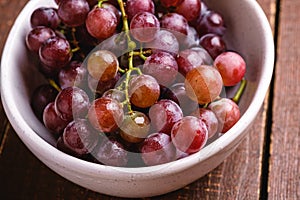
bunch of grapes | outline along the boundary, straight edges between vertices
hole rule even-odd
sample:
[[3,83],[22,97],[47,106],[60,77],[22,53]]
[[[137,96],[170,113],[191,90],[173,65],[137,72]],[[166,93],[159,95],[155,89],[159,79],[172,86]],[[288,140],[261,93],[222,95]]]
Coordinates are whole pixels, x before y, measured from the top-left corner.
[[[50,132],[57,140],[57,148],[73,156],[102,164],[116,166],[148,166],[170,162],[197,152],[205,146],[208,140],[227,132],[240,118],[240,111],[237,103],[246,84],[244,77],[246,69],[245,61],[238,53],[228,50],[223,38],[226,28],[223,18],[220,14],[210,9],[200,0],[59,0],[55,0],[57,7],[40,7],[33,12],[30,19],[32,30],[26,35],[26,46],[38,59],[37,68],[50,82],[36,88],[31,99],[32,110]],[[238,93],[231,99],[226,97],[224,88],[228,88],[239,85]]]

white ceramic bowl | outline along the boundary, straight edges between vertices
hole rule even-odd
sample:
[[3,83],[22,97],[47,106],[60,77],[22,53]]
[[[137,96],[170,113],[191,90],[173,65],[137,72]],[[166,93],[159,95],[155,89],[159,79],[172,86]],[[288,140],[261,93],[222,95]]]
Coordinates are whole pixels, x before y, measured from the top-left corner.
[[221,13],[224,17],[228,28],[226,38],[230,46],[242,54],[247,61],[247,70],[246,77],[248,83],[240,104],[242,116],[238,123],[224,135],[197,153],[183,159],[159,166],[136,168],[124,168],[105,166],[84,161],[68,155],[54,148],[55,140],[49,136],[47,131],[34,115],[31,109],[29,101],[32,91],[43,81],[42,77],[30,63],[31,59],[27,52],[24,39],[30,28],[29,18],[34,9],[43,5],[47,6],[54,5],[54,0],[40,0],[38,1],[29,1],[17,18],[7,40],[3,53],[1,67],[1,92],[3,104],[8,117],[13,127],[21,139],[26,145],[40,160],[57,173],[71,181],[89,189],[105,194],[123,197],[143,197],[163,194],[180,188],[198,179],[220,164],[237,146],[247,133],[247,129],[255,118],[263,102],[272,76],[274,60],[274,49],[272,33],[268,22],[261,8],[255,0],[211,0],[207,1],[209,7]]

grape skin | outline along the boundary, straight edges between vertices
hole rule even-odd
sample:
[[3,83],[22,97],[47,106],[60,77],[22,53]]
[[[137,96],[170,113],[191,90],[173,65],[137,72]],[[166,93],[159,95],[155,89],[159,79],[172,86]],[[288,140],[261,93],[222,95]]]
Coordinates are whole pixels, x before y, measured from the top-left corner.
[[208,132],[207,127],[205,123],[199,119],[193,116],[186,116],[176,123],[174,125],[172,129],[171,134],[172,141],[174,145],[179,151],[184,152],[190,154],[198,152],[201,148],[203,148],[207,141],[208,136]]
[[27,34],[26,39],[26,44],[29,50],[34,51],[32,52],[38,53],[39,51],[39,49],[46,40],[52,37],[55,37],[56,35],[54,31],[50,28],[48,28],[43,26],[39,26],[34,28]]
[[128,91],[130,98],[131,103],[136,106],[142,108],[146,108],[151,106],[158,100],[160,93],[160,88],[158,83],[154,77],[147,75],[140,75],[132,78],[129,83],[129,91]]
[[96,99],[93,101],[91,106],[88,112],[88,119],[92,126],[97,130],[101,132],[108,133],[110,133],[116,131],[121,124],[124,118],[124,114],[122,105],[117,101],[113,99],[105,97],[101,97],[101,98]]
[[152,0],[127,0],[125,10],[126,8],[126,13],[129,21],[131,21],[135,15],[141,12],[148,12],[154,14],[155,12],[155,8],[154,4]]
[[33,28],[39,26],[43,26],[48,27],[54,30],[55,29],[58,27],[61,21],[57,13],[57,9],[49,7],[40,7],[33,11],[30,18],[31,27]]
[[189,71],[186,76],[185,84],[187,95],[192,99],[196,101],[200,104],[204,104],[209,103],[216,99],[220,94],[222,90],[223,84],[222,78],[218,70],[211,66],[203,65],[201,65]]
[[115,32],[117,27],[117,23],[118,21],[116,16],[110,9],[104,8],[95,7],[89,12],[85,22],[86,23],[86,27],[89,33],[94,37],[100,40],[103,40],[108,38],[112,36]]
[[147,58],[142,68],[143,73],[147,74],[154,77],[157,80],[160,85],[167,86],[171,84],[175,81],[178,71],[178,66],[176,61],[174,57],[170,54],[166,52],[156,52],[158,53],[154,53]]
[[171,100],[164,99],[159,101],[151,107],[149,111],[149,115],[153,129],[157,132],[164,132],[162,133],[170,134],[172,128],[175,123],[183,118],[183,113],[181,109],[178,104]]
[[147,12],[141,12],[137,14],[136,14],[131,21],[130,26],[131,33],[134,38],[140,42],[148,42],[152,41],[155,37],[160,28],[160,23],[156,16],[151,13]]
[[226,98],[222,98],[209,104],[208,108],[212,110],[214,112],[218,119],[219,123],[219,128],[221,131],[221,133],[225,133],[239,120],[241,113],[240,115],[240,110],[238,106],[235,102],[230,99]]
[[49,67],[49,68],[56,69],[60,69],[68,64],[72,57],[72,53],[70,43],[65,39],[57,36],[55,37],[50,38],[43,43],[39,50],[39,57],[42,63]]
[[58,7],[58,15],[59,17],[62,21],[64,23],[68,26],[72,27],[76,27],[84,24],[89,11],[90,11],[90,8],[88,2],[85,0],[65,0],[61,1]]

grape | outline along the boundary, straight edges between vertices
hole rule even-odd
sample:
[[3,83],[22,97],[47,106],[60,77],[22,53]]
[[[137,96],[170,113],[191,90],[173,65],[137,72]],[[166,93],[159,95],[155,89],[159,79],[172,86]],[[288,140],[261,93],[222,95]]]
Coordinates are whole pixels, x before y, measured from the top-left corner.
[[172,6],[176,7],[177,6],[181,4],[184,0],[160,0],[161,4],[166,7],[168,8]]
[[210,10],[210,11],[205,12],[198,23],[197,27],[196,28],[200,37],[208,33],[213,33],[217,34],[221,36],[223,35],[226,29],[224,25],[224,21],[222,17],[219,13]]
[[42,63],[52,69],[60,69],[66,65],[68,64],[72,57],[72,53],[70,44],[69,43],[66,39],[55,36],[57,37],[48,38],[40,48],[39,51],[39,57]]
[[46,128],[52,132],[55,136],[57,136],[61,135],[64,129],[68,124],[69,123],[68,121],[63,119],[59,116],[55,110],[55,106],[54,102],[50,102],[45,108],[43,112],[43,122]]
[[150,128],[150,121],[148,117],[143,113],[137,111],[133,111],[135,112],[126,115],[122,124],[120,128],[120,134],[123,139],[128,142],[133,143],[138,143],[144,140],[144,139],[148,134],[148,132]]
[[191,113],[191,116],[193,116],[197,117],[205,123],[207,127],[208,131],[208,138],[211,138],[217,133],[219,125],[218,120],[216,116],[212,110],[204,108],[200,108]]
[[191,70],[201,65],[208,65],[212,63],[212,60],[205,50],[204,50],[200,48],[194,49],[187,49],[180,52],[176,58],[176,60],[178,64],[178,69],[180,73],[184,76]]
[[117,24],[118,20],[116,16],[110,9],[104,8],[100,8],[96,6],[89,12],[87,17],[86,20],[86,27],[89,33],[94,37],[100,40],[102,40],[106,39],[110,37],[115,33],[117,26]]
[[124,91],[122,91],[115,89],[108,89],[110,90],[106,90],[103,94],[102,97],[106,97],[114,99],[120,102],[122,102],[126,100],[125,94]]
[[39,49],[44,42],[48,39],[56,36],[55,32],[51,29],[46,27],[40,26],[34,28],[27,34],[26,39],[26,44],[29,50],[38,53]]
[[176,159],[176,151],[171,141],[171,137],[168,135],[164,133],[152,133],[142,142],[141,149],[141,155],[144,162],[147,166],[149,166],[161,164],[170,162]]
[[184,114],[188,114],[195,110],[197,107],[198,109],[198,103],[197,103],[189,98],[186,93],[185,84],[183,83],[176,83],[173,85],[165,92],[164,97],[164,98],[169,99],[175,102],[179,105],[181,109]]
[[169,53],[173,55],[175,55],[178,53],[179,49],[179,44],[177,39],[174,34],[169,31],[165,30],[161,30],[156,33],[155,38],[151,41],[147,43],[145,43],[145,48],[149,48],[153,51],[151,52],[154,53],[161,51],[164,51]]
[[62,21],[64,23],[68,26],[72,27],[76,27],[81,25],[85,23],[85,20],[90,10],[90,8],[88,2],[85,0],[64,0],[60,2],[58,8],[58,15]]
[[89,55],[87,59],[87,69],[89,73],[94,79],[99,80],[103,82],[111,80],[117,75],[119,63],[117,58],[112,52],[105,50],[98,50]]
[[148,12],[153,14],[155,13],[155,9],[154,4],[152,0],[127,0],[125,9],[126,11],[127,16],[129,21],[131,21],[133,17],[137,14],[141,12]]
[[182,15],[175,13],[169,13],[165,15],[164,15],[161,20],[160,23],[161,23],[161,27],[167,29],[167,30],[171,30],[182,34],[187,35],[188,33],[188,29],[189,27],[188,22]]
[[91,91],[96,93],[100,95],[100,96],[104,94],[107,90],[114,88],[116,84],[119,80],[121,76],[118,72],[117,74],[113,79],[106,81],[100,81],[95,79],[90,76],[88,76],[88,86]]
[[61,20],[60,19],[55,8],[41,7],[34,10],[34,11],[31,15],[30,22],[32,27],[43,26],[48,27],[52,29],[56,29],[59,25]]
[[110,3],[105,3],[107,2],[103,3],[102,4],[102,8],[107,9],[114,13],[117,19],[117,24],[121,24],[120,23],[122,17],[122,14],[120,10],[118,10],[115,6]]
[[207,127],[205,123],[199,119],[193,116],[186,116],[176,123],[174,125],[172,129],[171,134],[172,141],[174,145],[178,150],[189,154],[197,152],[202,148],[203,148],[207,141],[208,137],[208,132]]
[[174,57],[170,54],[166,52],[157,52],[148,57],[145,62],[142,69],[143,73],[147,74],[154,77],[158,82],[158,83],[162,85],[167,86],[173,83],[176,78],[178,70],[178,66],[176,61]]
[[82,64],[82,62],[73,60],[75,61],[72,61],[65,67],[61,69],[58,75],[59,82],[60,86],[62,89],[73,86],[82,86],[86,80],[87,71],[85,67]]
[[214,62],[214,66],[217,68],[221,75],[225,86],[233,86],[240,82],[243,78],[245,74],[246,70],[246,64],[243,58],[238,54],[234,52],[224,52],[217,57]]
[[209,103],[216,99],[220,94],[222,90],[223,83],[222,78],[218,70],[211,66],[203,65],[201,65],[191,70],[187,73],[186,78],[185,84],[187,95],[192,99],[200,104],[204,104]]
[[167,133],[165,134],[170,134],[172,128],[175,123],[183,118],[183,114],[181,108],[174,101],[165,99],[159,101],[151,107],[149,111],[149,115],[151,122],[152,126],[153,126],[155,131],[160,132]]
[[101,97],[93,101],[91,106],[88,112],[88,118],[93,127],[99,131],[106,133],[108,133],[113,132],[117,130],[119,125],[123,122],[124,114],[122,106],[119,102],[113,99],[105,97]]
[[181,35],[179,36],[180,42],[180,49],[184,50],[190,48],[194,47],[199,46],[199,36],[195,28],[191,26],[188,26],[188,31],[186,37],[185,35]]
[[89,98],[85,91],[77,87],[73,86],[74,87],[68,87],[61,90],[57,96],[55,100],[55,109],[59,116],[63,119],[69,122],[73,120],[73,118],[79,117],[83,117],[86,115],[90,105]]
[[160,93],[160,88],[158,83],[155,78],[149,75],[142,75],[136,76],[131,79],[129,83],[129,91],[128,91],[130,98],[131,103],[136,106],[142,108],[146,108],[151,106],[158,100]]
[[77,157],[81,157],[85,156],[90,153],[94,149],[98,142],[99,136],[97,132],[92,128],[86,119],[74,119],[76,120],[70,122],[66,127],[63,132],[62,137],[63,143],[66,149],[68,149],[68,153],[69,153]]
[[41,85],[35,89],[31,97],[31,106],[35,114],[38,118],[38,119],[42,120],[43,116],[43,113],[45,108],[49,103],[54,101],[58,93],[58,91],[50,85],[48,84],[45,84]]
[[200,13],[201,9],[201,0],[184,0],[183,2],[176,7],[176,12],[179,14],[183,15],[189,22],[197,19]]
[[209,104],[208,108],[212,110],[214,112],[218,119],[219,123],[219,128],[221,131],[221,133],[225,133],[226,132],[239,120],[240,116],[240,111],[238,106],[235,102],[230,99],[226,98],[222,98]]
[[220,54],[224,52],[225,52],[226,48],[226,44],[222,38],[219,35],[211,33],[210,33],[203,35],[200,39],[200,45],[204,48],[206,49],[213,59],[214,59]]
[[133,17],[130,24],[130,28],[132,36],[137,40],[141,42],[148,42],[152,41],[155,37],[156,33],[158,32],[160,27],[160,23],[156,16],[154,14],[147,12],[140,12]]
[[92,153],[92,156],[99,162],[106,165],[112,166],[116,166],[120,167],[125,166],[128,164],[128,153],[124,148],[124,147],[121,143],[114,139],[113,138],[109,139],[105,138],[104,140],[97,145]]

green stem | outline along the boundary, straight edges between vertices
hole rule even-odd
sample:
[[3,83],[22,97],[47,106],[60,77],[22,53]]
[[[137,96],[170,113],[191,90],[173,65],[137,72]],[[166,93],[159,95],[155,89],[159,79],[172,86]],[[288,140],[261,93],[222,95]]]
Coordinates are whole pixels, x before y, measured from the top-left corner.
[[99,0],[98,3],[97,7],[98,6],[100,8],[102,8],[102,4],[107,1],[109,0]]
[[53,79],[48,79],[49,84],[59,92],[61,91],[61,89],[56,83]]
[[238,90],[235,95],[232,99],[235,103],[238,103],[245,89],[247,83],[246,79],[243,78],[241,81],[240,85],[238,89]]

